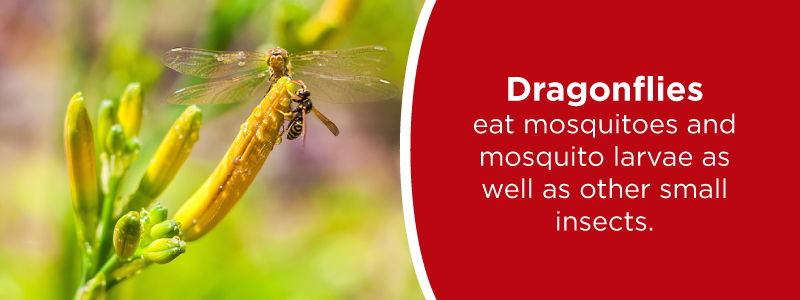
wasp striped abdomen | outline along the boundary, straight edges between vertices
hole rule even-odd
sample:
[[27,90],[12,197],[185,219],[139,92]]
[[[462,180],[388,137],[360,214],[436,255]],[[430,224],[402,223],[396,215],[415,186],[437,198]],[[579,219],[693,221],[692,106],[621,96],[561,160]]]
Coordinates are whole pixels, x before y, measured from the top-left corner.
[[303,121],[297,121],[289,130],[287,134],[287,139],[289,140],[293,140],[298,138],[302,133],[303,125]]

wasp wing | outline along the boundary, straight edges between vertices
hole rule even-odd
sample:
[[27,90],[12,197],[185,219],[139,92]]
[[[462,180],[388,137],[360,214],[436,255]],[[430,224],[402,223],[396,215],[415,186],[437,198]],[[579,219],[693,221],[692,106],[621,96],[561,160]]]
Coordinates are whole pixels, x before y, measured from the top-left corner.
[[269,68],[266,59],[266,54],[257,52],[237,51],[216,51],[193,48],[174,48],[163,55],[161,60],[164,65],[178,72],[204,78],[214,78],[221,77],[257,68],[262,69]]
[[268,71],[257,71],[230,79],[217,81],[201,84],[178,90],[167,98],[168,103],[185,105],[192,104],[226,104],[233,103],[265,96],[273,83],[269,80]]
[[339,132],[339,130],[337,126],[331,121],[321,113],[317,110],[319,109],[313,108],[315,109],[312,109],[313,114],[321,121],[325,124],[325,125],[331,132],[334,136],[338,136]]
[[337,74],[352,75],[368,74],[380,71],[390,65],[394,60],[393,54],[386,49],[380,46],[368,46],[356,48],[340,50],[326,50],[301,52],[290,56],[290,60],[293,70],[303,70],[311,72],[324,72]]
[[398,95],[398,89],[390,82],[382,79],[371,77],[335,74],[324,72],[312,72],[303,70],[299,70],[292,73],[293,78],[303,80],[315,99],[333,103],[344,103],[371,102],[380,101],[392,98]]

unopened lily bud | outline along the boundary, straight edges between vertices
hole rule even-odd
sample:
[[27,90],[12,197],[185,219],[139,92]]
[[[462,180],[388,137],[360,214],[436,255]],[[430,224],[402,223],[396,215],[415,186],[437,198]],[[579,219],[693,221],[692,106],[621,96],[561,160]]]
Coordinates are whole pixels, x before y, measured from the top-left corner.
[[98,123],[97,132],[99,138],[104,139],[108,136],[112,126],[118,124],[117,113],[117,108],[113,101],[106,99],[101,102],[98,115]]
[[157,203],[155,207],[150,211],[151,221],[153,224],[157,224],[166,221],[168,217],[168,209],[164,207],[159,203]]
[[106,151],[112,155],[119,154],[125,150],[127,142],[123,128],[121,125],[118,124],[111,127],[108,134],[105,138],[105,143],[104,143]]
[[140,240],[140,245],[148,245],[152,241],[149,237],[151,228],[154,224],[151,213],[144,209],[140,210],[140,220],[142,225],[143,235],[141,242]]
[[199,138],[199,133],[202,120],[202,113],[200,109],[195,106],[189,106],[178,119],[167,134],[156,152],[143,176],[138,188],[128,203],[126,209],[131,210],[137,210],[148,207],[154,199],[160,196],[174,178],[189,155],[194,145]]
[[152,226],[150,233],[150,237],[154,239],[165,238],[173,237],[178,235],[180,231],[180,223],[174,220],[168,220]]
[[126,88],[120,100],[120,104],[118,112],[119,123],[121,124],[124,129],[125,135],[129,138],[131,138],[138,135],[140,131],[142,121],[143,109],[143,95],[141,87],[139,83],[130,83]]
[[95,230],[98,222],[100,207],[100,201],[97,179],[95,148],[92,127],[81,93],[77,93],[71,100],[69,104],[65,121],[65,145],[73,208],[76,214],[78,233],[82,248],[94,245],[96,240]]
[[104,273],[100,272],[95,277],[90,280],[83,286],[79,289],[76,298],[82,300],[87,300],[104,299],[106,292],[106,278]]
[[134,137],[126,142],[124,151],[123,152],[123,157],[124,163],[128,166],[134,162],[138,159],[141,147],[140,141],[138,137]]
[[120,218],[116,224],[113,235],[114,245],[115,250],[121,260],[126,260],[132,256],[135,253],[142,235],[142,226],[139,213],[135,211],[131,211]]
[[279,111],[289,111],[292,101],[292,96],[300,86],[290,81],[287,77],[283,77],[275,83],[262,101],[254,110],[245,123],[241,125],[239,133],[220,163],[206,181],[178,211],[173,218],[182,224],[183,238],[189,241],[198,239],[215,227],[228,213],[242,197],[263,165],[274,146],[281,128],[284,122],[284,115]]
[[148,259],[159,264],[165,264],[170,262],[176,258],[181,254],[185,253],[186,243],[178,238],[161,238],[154,241],[145,249],[144,256]]
[[353,15],[357,10],[360,4],[361,0],[325,0],[321,6],[318,15],[305,23],[300,29],[298,33],[298,38],[303,45],[312,47],[312,48],[327,44],[334,40],[341,31],[349,25]]

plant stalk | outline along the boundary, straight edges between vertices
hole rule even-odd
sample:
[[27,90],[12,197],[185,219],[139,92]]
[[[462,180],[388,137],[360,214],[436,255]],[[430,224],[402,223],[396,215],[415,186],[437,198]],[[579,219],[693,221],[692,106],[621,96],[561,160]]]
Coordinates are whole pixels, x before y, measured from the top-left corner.
[[112,255],[100,269],[97,273],[104,273],[106,280],[106,290],[110,290],[112,286],[119,282],[111,273],[120,267],[125,263],[120,260],[117,254]]
[[81,251],[82,255],[82,264],[81,281],[80,285],[83,286],[91,277],[91,272],[93,268],[94,265],[92,257],[90,253],[88,253],[85,249]]
[[113,242],[113,232],[115,224],[114,220],[115,202],[117,195],[119,186],[122,176],[116,176],[112,175],[109,180],[108,188],[108,192],[105,196],[102,209],[101,218],[101,229],[99,237],[99,245],[95,253],[95,266],[101,266],[106,258],[108,258],[110,249]]

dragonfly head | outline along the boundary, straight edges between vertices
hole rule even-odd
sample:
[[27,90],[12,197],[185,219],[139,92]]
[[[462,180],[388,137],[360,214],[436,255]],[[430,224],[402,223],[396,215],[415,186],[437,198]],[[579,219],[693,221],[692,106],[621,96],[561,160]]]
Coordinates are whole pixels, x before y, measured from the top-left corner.
[[288,52],[284,49],[279,47],[270,50],[266,59],[269,66],[274,69],[278,69],[282,70],[288,61]]

